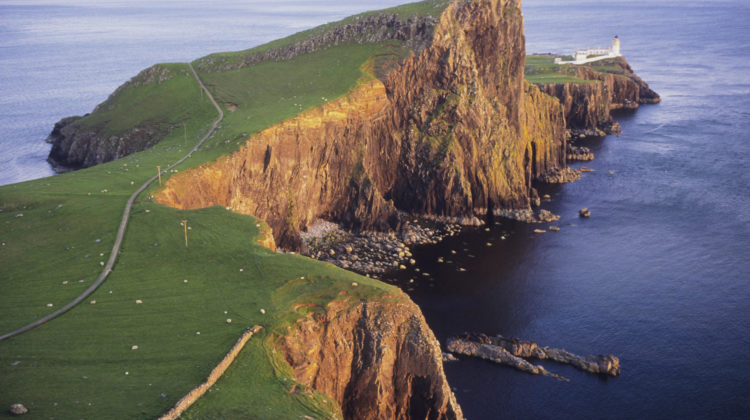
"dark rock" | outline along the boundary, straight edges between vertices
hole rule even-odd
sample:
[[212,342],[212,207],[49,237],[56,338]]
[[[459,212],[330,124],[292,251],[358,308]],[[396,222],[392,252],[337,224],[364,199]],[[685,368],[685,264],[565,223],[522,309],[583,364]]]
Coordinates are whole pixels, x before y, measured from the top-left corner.
[[543,174],[539,177],[539,181],[551,184],[559,184],[573,182],[580,178],[580,170],[576,170],[572,168],[567,167],[565,168],[554,168]]
[[442,358],[443,362],[447,362],[458,361],[458,357],[457,359],[452,353],[448,353],[444,352],[442,354]]
[[617,376],[621,373],[619,360],[615,355],[579,356],[561,349],[545,347],[540,347],[534,342],[524,341],[517,339],[507,339],[499,335],[492,337],[482,334],[464,334],[464,336],[449,338],[447,347],[450,352],[479,357],[516,367],[521,370],[536,374],[549,374],[543,367],[521,362],[513,358],[533,358],[541,360],[549,359],[559,363],[568,364],[587,372],[612,376]]
[[590,161],[594,159],[594,155],[589,148],[585,147],[577,147],[569,144],[567,150],[567,161]]

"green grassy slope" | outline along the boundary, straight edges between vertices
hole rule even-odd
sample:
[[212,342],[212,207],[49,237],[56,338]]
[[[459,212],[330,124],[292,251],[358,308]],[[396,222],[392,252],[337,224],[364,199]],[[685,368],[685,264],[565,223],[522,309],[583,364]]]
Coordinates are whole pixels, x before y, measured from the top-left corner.
[[102,137],[121,134],[136,126],[155,126],[165,133],[171,126],[180,124],[207,110],[194,106],[198,103],[195,96],[201,94],[187,65],[178,63],[158,64],[147,70],[152,75],[142,73],[130,81],[131,87],[119,89],[94,112],[82,118],[79,122],[82,127],[100,129]]
[[215,117],[216,111],[206,98],[202,99],[196,90],[192,99],[203,112],[186,123],[186,130],[177,130],[161,143],[153,148],[107,164],[58,176],[12,185],[0,187],[0,241],[6,245],[0,246],[0,265],[2,269],[0,287],[5,297],[0,305],[0,328],[4,333],[24,325],[52,312],[85,290],[98,275],[111,250],[126,200],[142,183],[155,174],[157,165],[165,167],[186,153],[197,141]]
[[[266,336],[301,316],[293,311],[293,302],[323,303],[337,298],[340,290],[352,290],[357,299],[370,299],[395,292],[393,288],[322,263],[297,256],[272,253],[254,244],[258,221],[217,208],[183,212],[152,203],[147,190],[136,202],[119,259],[110,277],[91,298],[96,304],[85,303],[45,325],[0,344],[0,407],[20,402],[30,408],[29,418],[152,418],[162,414],[189,390],[200,383],[246,328],[257,323],[267,328],[252,340],[211,396],[187,414],[196,419],[221,411],[225,417],[285,418],[306,415],[323,418],[337,411],[325,397],[314,393],[289,394],[293,379],[267,347]],[[116,93],[108,105],[85,120],[117,131],[143,120],[166,124],[185,123],[152,148],[116,161],[72,173],[0,188],[0,289],[4,298],[0,304],[0,332],[8,332],[52,312],[85,290],[99,273],[109,253],[127,196],[155,173],[157,164],[165,167],[186,153],[206,133],[217,113],[193,79],[180,77],[162,83],[132,86]],[[347,93],[364,76],[366,64],[386,65],[382,57],[403,57],[405,51],[397,42],[378,45],[343,45],[278,63],[264,63],[232,72],[201,74],[207,86],[226,110],[224,122],[203,147],[175,170],[184,170],[232,152],[252,133]],[[181,219],[190,220],[190,248],[184,248]],[[429,1],[402,10],[424,10]],[[182,71],[184,63],[164,66]],[[133,106],[144,113],[132,114]],[[238,107],[229,112],[229,102]],[[169,106],[176,99],[181,106]],[[361,285],[353,290],[352,281]]]
[[341,96],[354,87],[359,79],[369,77],[361,67],[375,54],[389,53],[394,43],[384,44],[348,44],[310,54],[302,55],[283,62],[266,62],[236,70],[220,73],[198,73],[224,110],[225,116],[220,129],[215,136],[217,141],[202,147],[215,158],[234,150],[238,142],[244,142],[250,135],[309,109]]
[[[64,418],[120,418],[153,417],[168,410],[178,399],[203,380],[246,328],[259,323],[273,332],[295,319],[294,303],[301,301],[317,303],[336,299],[339,291],[349,290],[361,299],[391,291],[390,287],[339,269],[301,257],[277,254],[253,243],[259,229],[252,218],[231,213],[221,208],[183,212],[144,202],[135,211],[120,261],[107,281],[90,299],[97,304],[86,303],[50,323],[0,344],[0,388],[4,390],[0,400],[6,406],[21,400],[37,416]],[[239,400],[237,409],[254,412],[266,407],[273,413],[306,414],[325,411],[325,399],[320,396],[294,395],[287,392],[294,382],[287,372],[274,370],[274,362],[261,345],[267,331],[252,339],[258,342],[241,353],[243,362],[252,366],[251,373],[241,379],[260,392],[255,400]],[[190,247],[185,249],[180,222],[183,218],[189,220]],[[354,280],[362,284],[355,289],[351,284]],[[305,288],[313,282],[321,287]]]
[[548,55],[530,55],[526,57],[525,78],[529,83],[538,84],[576,83],[577,84],[596,83],[596,81],[590,81],[581,79],[575,76],[576,70],[576,66],[566,65],[558,65],[554,63],[554,59],[558,56]]

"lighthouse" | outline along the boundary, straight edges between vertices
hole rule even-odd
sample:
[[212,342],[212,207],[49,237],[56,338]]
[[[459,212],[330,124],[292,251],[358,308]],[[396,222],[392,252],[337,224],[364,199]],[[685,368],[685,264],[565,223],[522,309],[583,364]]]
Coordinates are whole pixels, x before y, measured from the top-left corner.
[[621,57],[621,46],[619,37],[615,35],[613,42],[612,47],[607,49],[601,48],[593,48],[577,50],[573,54],[573,61],[565,61],[560,57],[555,58],[555,64],[565,64],[580,65],[594,62],[610,58]]
[[621,56],[620,44],[620,40],[618,36],[616,35],[613,40],[612,53],[615,56]]

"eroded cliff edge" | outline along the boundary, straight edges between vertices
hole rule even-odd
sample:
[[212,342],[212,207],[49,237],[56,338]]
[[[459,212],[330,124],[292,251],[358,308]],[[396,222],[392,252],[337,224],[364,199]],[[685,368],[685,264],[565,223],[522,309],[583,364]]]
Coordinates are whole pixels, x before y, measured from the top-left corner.
[[386,229],[399,227],[402,213],[425,214],[460,220],[501,208],[528,208],[532,181],[543,174],[565,166],[565,120],[561,104],[524,81],[525,43],[520,0],[490,0],[474,2],[455,1],[444,10],[434,30],[431,44],[405,60],[381,80],[362,81],[349,95],[269,128],[249,138],[239,152],[173,177],[157,195],[158,202],[185,209],[220,205],[267,220],[279,245],[290,250],[300,246],[299,232],[317,217],[334,220],[356,229]]
[[569,67],[564,69],[582,82],[556,83],[538,83],[537,85],[543,92],[559,99],[564,108],[567,125],[574,133],[585,133],[610,134],[618,132],[619,126],[611,116],[611,111],[621,109],[636,109],[642,104],[653,104],[661,102],[660,96],[649,87],[647,83],[634,73],[624,57],[618,57],[585,65]]
[[316,312],[297,322],[276,343],[293,370],[295,379],[305,387],[310,387],[330,397],[340,405],[344,418],[373,419],[463,419],[462,412],[444,376],[440,346],[426,322],[418,307],[405,296],[387,301],[371,301],[355,304],[345,301],[328,304],[324,312]]

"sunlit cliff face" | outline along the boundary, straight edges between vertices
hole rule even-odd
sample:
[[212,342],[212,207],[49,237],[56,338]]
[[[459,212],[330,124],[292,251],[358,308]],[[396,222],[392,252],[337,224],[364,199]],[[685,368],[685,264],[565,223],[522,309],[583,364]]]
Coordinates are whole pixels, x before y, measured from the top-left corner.
[[400,225],[399,211],[440,216],[460,217],[486,213],[491,208],[528,207],[532,179],[548,170],[564,166],[564,117],[559,103],[522,80],[525,57],[522,14],[519,0],[494,0],[454,3],[443,12],[429,48],[406,59],[382,81],[376,80],[361,83],[348,95],[269,128],[249,138],[241,150],[218,161],[174,176],[157,195],[158,202],[184,209],[220,205],[264,219],[270,225],[280,246],[288,248],[299,247],[299,231],[317,217],[332,219],[355,229],[391,229]]

